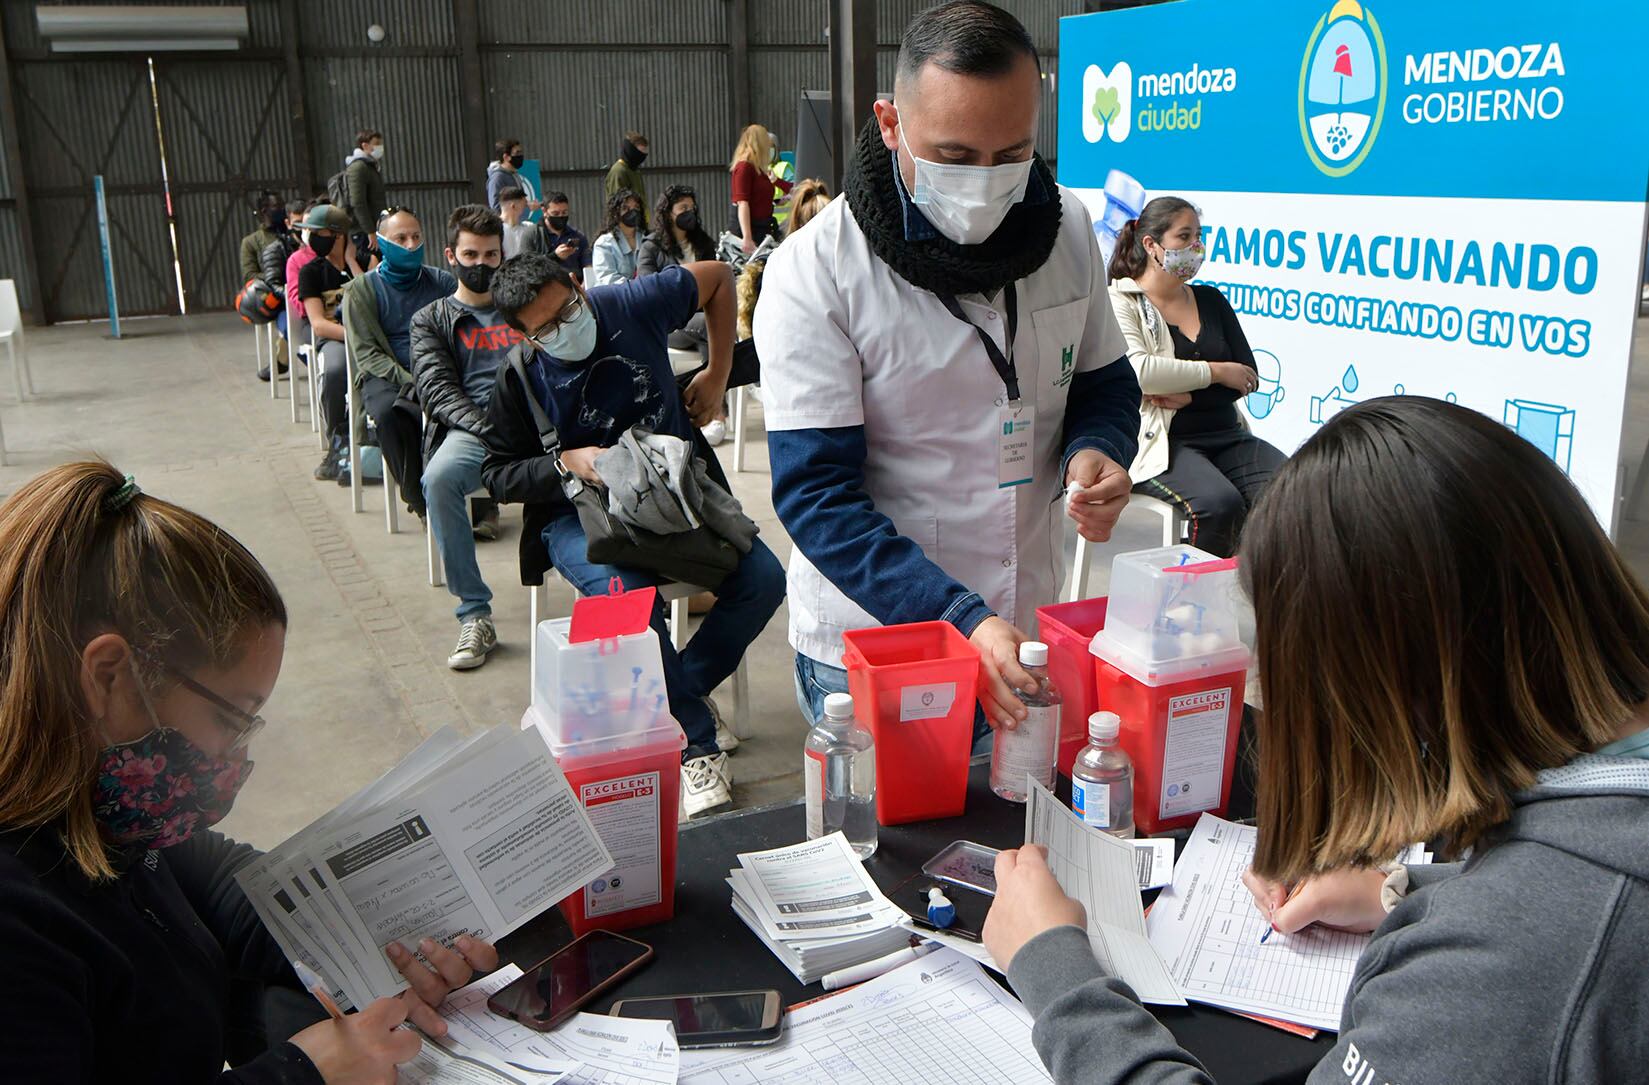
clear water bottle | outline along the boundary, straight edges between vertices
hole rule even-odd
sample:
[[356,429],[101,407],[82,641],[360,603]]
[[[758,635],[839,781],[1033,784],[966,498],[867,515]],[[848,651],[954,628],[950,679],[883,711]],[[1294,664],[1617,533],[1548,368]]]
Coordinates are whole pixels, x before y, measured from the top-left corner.
[[1027,717],[1011,730],[999,728],[994,735],[990,780],[992,790],[996,795],[1014,802],[1026,802],[1029,795],[1027,777],[1034,779],[1051,790],[1054,786],[1058,737],[1060,728],[1061,697],[1050,682],[1047,670],[1048,648],[1046,644],[1029,641],[1020,644],[1019,663],[1038,683],[1034,694],[1015,689],[1015,693],[1027,709]]
[[826,696],[823,717],[807,735],[804,753],[807,837],[812,840],[840,830],[859,858],[868,858],[878,846],[878,827],[875,811],[875,757],[873,737],[855,718],[853,698],[847,694],[838,693]]
[[1121,719],[1113,712],[1096,712],[1088,718],[1090,743],[1079,752],[1072,766],[1072,809],[1086,823],[1123,839],[1134,836],[1133,799],[1133,767],[1130,757],[1117,745]]

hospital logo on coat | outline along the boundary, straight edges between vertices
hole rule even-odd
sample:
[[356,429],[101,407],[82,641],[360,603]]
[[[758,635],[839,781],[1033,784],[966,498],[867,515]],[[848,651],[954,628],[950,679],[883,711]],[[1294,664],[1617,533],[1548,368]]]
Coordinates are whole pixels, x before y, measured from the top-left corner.
[[1107,74],[1097,65],[1089,65],[1084,71],[1082,97],[1082,128],[1085,139],[1091,143],[1098,143],[1108,136],[1115,143],[1128,139],[1132,125],[1133,73],[1128,62],[1119,60]]
[[1373,14],[1356,0],[1338,0],[1317,23],[1307,43],[1301,67],[1298,105],[1300,129],[1306,152],[1317,169],[1331,177],[1347,176],[1364,162],[1379,133],[1387,96],[1387,59],[1383,38]]
[[1055,380],[1055,387],[1063,387],[1069,384],[1074,374],[1074,344],[1064,346],[1061,353],[1059,374]]

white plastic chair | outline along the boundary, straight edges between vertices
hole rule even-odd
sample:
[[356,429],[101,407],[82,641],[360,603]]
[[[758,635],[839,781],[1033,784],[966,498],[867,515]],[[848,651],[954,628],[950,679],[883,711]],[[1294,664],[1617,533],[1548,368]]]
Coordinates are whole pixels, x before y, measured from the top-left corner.
[[14,377],[14,384],[19,404],[35,392],[28,363],[23,324],[19,298],[14,280],[0,280],[0,342],[6,346]]
[[[254,340],[255,375],[262,372],[265,349],[265,325],[253,324]],[[269,335],[273,336],[273,324],[269,326]],[[271,361],[271,383],[273,383],[273,365]]]
[[[1185,522],[1178,507],[1155,498],[1139,494],[1132,494],[1124,511],[1139,510],[1152,513],[1161,519],[1163,530],[1162,546],[1172,546],[1182,541],[1185,530]],[[1074,602],[1089,599],[1090,559],[1090,548],[1095,546],[1078,533],[1072,570],[1069,579],[1065,602]]]
[[[708,590],[697,586],[670,582],[657,587],[659,595],[669,606],[667,625],[671,643],[678,653],[683,650],[688,640],[689,599]],[[742,740],[750,736],[750,705],[748,661],[746,657],[741,659],[732,677],[732,718],[728,724],[734,736]],[[549,620],[546,589],[550,580],[558,575],[552,567],[539,584],[529,586],[530,600],[530,627],[529,704],[532,694],[532,678],[536,675],[537,629],[541,621]]]

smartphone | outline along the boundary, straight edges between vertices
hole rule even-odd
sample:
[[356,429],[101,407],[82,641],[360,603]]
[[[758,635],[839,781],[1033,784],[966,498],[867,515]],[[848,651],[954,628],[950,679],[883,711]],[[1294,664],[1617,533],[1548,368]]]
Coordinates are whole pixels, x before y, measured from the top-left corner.
[[578,938],[488,998],[489,1010],[539,1031],[551,1031],[578,1010],[648,963],[654,955],[651,947],[639,941],[598,929]]
[[679,1047],[686,1048],[756,1046],[774,1043],[781,1037],[783,1019],[779,993],[775,988],[690,995],[664,996],[620,1000],[611,1007],[610,1016],[665,1020],[674,1022]]

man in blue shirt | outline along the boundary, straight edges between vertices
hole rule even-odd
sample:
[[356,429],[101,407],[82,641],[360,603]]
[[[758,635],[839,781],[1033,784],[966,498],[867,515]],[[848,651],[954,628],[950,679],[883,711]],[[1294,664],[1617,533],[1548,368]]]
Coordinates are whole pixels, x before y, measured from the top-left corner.
[[377,232],[381,261],[377,268],[347,284],[343,293],[343,322],[355,372],[355,389],[376,428],[381,452],[409,510],[422,517],[426,514],[422,483],[421,425],[417,401],[411,394],[410,324],[414,313],[433,301],[452,295],[458,283],[450,272],[423,264],[423,236],[420,222],[409,208],[388,208],[379,218]]
[[[559,262],[540,254],[526,254],[507,262],[494,281],[493,305],[526,339],[519,349],[530,387],[524,387],[510,366],[503,367],[488,410],[489,447],[482,474],[494,497],[527,505],[522,552],[523,582],[537,583],[551,563],[580,594],[604,593],[614,576],[628,589],[659,584],[656,574],[590,563],[580,519],[563,493],[560,470],[599,484],[595,458],[635,425],[689,442],[714,482],[726,486],[724,474],[695,428],[713,418],[729,377],[734,330],[734,284],[726,264],[694,262],[642,279],[585,290]],[[656,604],[651,624],[659,633],[670,709],[689,740],[683,756],[683,804],[689,816],[731,801],[725,746],[732,745],[730,733],[720,729],[710,693],[731,674],[784,599],[784,571],[759,537],[717,591],[717,601],[686,648],[678,655],[666,636],[664,604]],[[679,395],[667,354],[668,336],[702,308],[706,315],[710,363]],[[544,453],[527,396],[535,398],[557,430],[562,449],[558,458]]]

